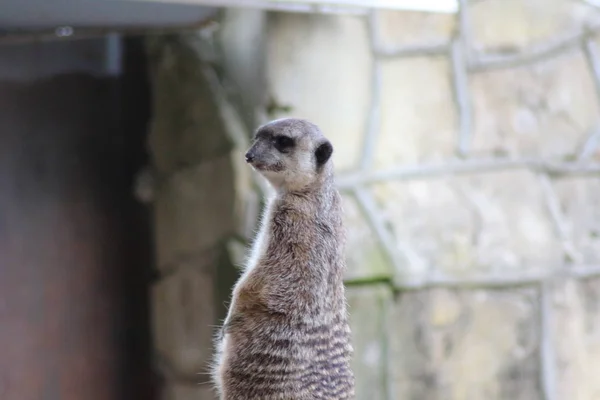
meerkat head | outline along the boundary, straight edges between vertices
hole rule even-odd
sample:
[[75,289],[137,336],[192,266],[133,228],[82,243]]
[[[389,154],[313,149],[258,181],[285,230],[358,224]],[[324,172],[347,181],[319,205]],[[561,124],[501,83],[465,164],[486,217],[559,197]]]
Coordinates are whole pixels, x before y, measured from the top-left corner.
[[245,155],[246,160],[251,166],[268,180],[275,188],[285,190],[303,190],[321,181],[321,177],[331,171],[330,160],[333,150],[331,143],[324,136],[317,126],[306,120],[293,118],[285,118],[272,121],[258,128],[255,134],[253,144]]

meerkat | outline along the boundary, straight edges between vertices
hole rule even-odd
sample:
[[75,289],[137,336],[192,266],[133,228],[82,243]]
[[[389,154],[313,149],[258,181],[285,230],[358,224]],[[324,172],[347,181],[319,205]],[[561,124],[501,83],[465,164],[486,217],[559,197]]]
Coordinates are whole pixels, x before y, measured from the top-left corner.
[[355,399],[354,376],[350,363],[353,353],[343,278],[345,267],[344,247],[345,237],[342,216],[341,198],[335,186],[331,143],[313,123],[303,119],[287,118],[273,121],[257,128],[252,145],[245,155],[245,160],[273,186],[274,193],[265,207],[258,232],[244,270],[233,289],[230,306],[218,339],[212,377],[221,400],[264,400]]

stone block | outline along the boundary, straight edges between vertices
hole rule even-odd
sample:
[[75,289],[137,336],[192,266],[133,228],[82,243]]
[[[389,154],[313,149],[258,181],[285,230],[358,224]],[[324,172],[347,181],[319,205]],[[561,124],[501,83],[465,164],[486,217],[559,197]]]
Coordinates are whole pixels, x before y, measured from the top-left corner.
[[204,381],[205,374],[213,353],[213,347],[214,327],[216,323],[215,312],[215,275],[206,268],[195,268],[190,265],[180,267],[177,271],[165,277],[154,286],[152,291],[153,305],[153,329],[155,348],[159,356],[167,360],[169,366],[175,369],[174,373],[190,377],[198,376],[200,381]]
[[475,74],[470,78],[474,119],[472,151],[477,154],[507,154],[512,156],[553,158],[558,159],[571,158],[580,147],[589,131],[593,128],[600,118],[600,109],[594,86],[593,78],[582,52],[577,48],[554,58],[529,65]]
[[600,400],[600,383],[597,378],[600,374],[600,278],[578,281],[572,280],[562,280],[555,283],[552,298],[552,306],[554,310],[551,336],[556,349],[557,393],[556,399],[583,400]]
[[258,123],[254,119],[255,107],[264,105],[267,93],[265,61],[265,50],[266,44],[265,37],[268,14],[264,9],[248,7],[224,7],[219,22],[220,26],[216,33],[217,45],[220,57],[220,63],[229,81],[234,84],[237,90],[234,95],[239,97],[239,116],[244,119],[248,126],[253,126]]
[[600,184],[598,177],[571,177],[567,178],[554,180],[554,186],[562,208],[568,237],[572,240],[576,250],[582,258],[579,261],[585,264],[592,264],[597,265],[600,261]]
[[343,201],[345,225],[347,236],[346,252],[347,258],[347,271],[345,277],[347,281],[358,280],[374,280],[382,278],[389,278],[393,275],[393,271],[389,262],[377,238],[374,234],[365,216],[354,198],[348,195],[343,195]]
[[274,111],[269,117],[274,118],[289,116],[308,118],[318,125],[332,142],[334,147],[333,159],[339,172],[350,169],[358,164],[361,154],[371,100],[372,65],[367,26],[360,17],[296,13],[273,13],[270,20],[267,50],[268,88],[278,106],[289,107],[289,111]]
[[420,162],[445,160],[453,155],[458,142],[458,121],[452,93],[451,74],[448,57],[421,57],[387,60],[382,62],[381,104],[380,130],[376,146],[375,167],[380,168],[390,167],[399,164],[415,164]]
[[159,36],[155,37],[150,48],[150,59],[152,67],[151,80],[153,98],[152,109],[153,115],[150,128],[149,147],[152,154],[154,166],[161,175],[169,174],[183,167],[189,166],[216,155],[227,153],[232,147],[232,143],[227,134],[213,93],[203,73],[203,65],[195,47],[191,42],[192,38],[182,35],[165,37]]
[[162,393],[161,400],[217,400],[218,398],[215,391],[214,392],[209,384],[204,384],[194,385],[190,383],[185,384],[179,383],[168,383]]
[[537,45],[557,39],[567,33],[580,31],[585,24],[599,22],[599,14],[593,7],[582,2],[570,0],[486,0],[474,2],[469,8],[468,30],[473,34],[471,40],[475,48],[480,51],[504,53],[520,51],[527,47]]
[[446,289],[433,289],[424,291],[401,293],[390,318],[390,356],[392,360],[392,398],[400,399],[489,400],[530,400],[544,398],[540,392],[538,355],[538,308],[535,289],[512,289],[504,291],[494,290],[453,291]]
[[157,191],[154,205],[155,223],[155,238],[158,267],[162,268],[189,256],[210,248],[235,230],[235,188],[233,182],[233,170],[229,154],[181,171],[162,183]]
[[354,353],[352,366],[356,381],[356,399],[383,400],[388,399],[387,390],[389,356],[387,344],[388,326],[391,308],[393,302],[391,289],[386,285],[381,284],[347,288],[347,295],[351,324]]
[[392,51],[397,49],[408,48],[423,47],[440,44],[449,43],[456,27],[456,16],[452,14],[410,11],[383,10],[379,10],[375,12],[376,32],[378,36],[378,44],[384,50],[388,50]]
[[400,283],[404,277],[426,278],[428,273],[438,271],[458,278],[484,272],[496,272],[509,273],[527,269],[545,269],[561,266],[563,261],[561,246],[548,213],[543,193],[536,175],[526,170],[510,170],[506,171],[442,177],[434,179],[384,183],[373,186],[374,194],[399,248],[407,247],[422,258],[423,264],[407,265],[404,271],[398,271]]

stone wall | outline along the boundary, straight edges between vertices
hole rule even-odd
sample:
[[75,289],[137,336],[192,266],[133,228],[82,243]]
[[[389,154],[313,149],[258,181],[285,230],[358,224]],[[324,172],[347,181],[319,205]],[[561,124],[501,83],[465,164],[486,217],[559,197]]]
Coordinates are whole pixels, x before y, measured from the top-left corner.
[[147,47],[151,66],[150,78],[153,89],[153,119],[150,129],[148,144],[153,163],[140,177],[137,191],[140,198],[150,202],[154,211],[154,227],[156,282],[152,291],[153,309],[153,329],[156,367],[164,381],[162,399],[169,400],[214,399],[207,373],[213,350],[212,341],[215,326],[224,315],[222,304],[228,297],[228,292],[235,279],[235,271],[227,254],[227,239],[234,235],[242,213],[236,201],[235,146],[227,132],[227,125],[222,117],[218,101],[212,90],[205,63],[190,37],[183,35],[149,38]]
[[[153,130],[155,164],[166,180],[157,195],[157,258],[167,273],[157,286],[157,351],[176,372],[190,375],[206,357],[206,328],[223,309],[211,299],[215,271],[222,267],[202,255],[205,249],[225,247],[234,263],[240,261],[240,243],[251,239],[262,189],[239,161],[252,127],[265,120],[290,115],[309,118],[319,124],[334,143],[339,186],[343,193],[349,232],[347,285],[354,332],[358,399],[451,399],[600,400],[600,395],[600,294],[600,88],[600,11],[580,1],[554,0],[464,0],[459,15],[383,11],[341,15],[269,13],[237,9],[226,12],[216,37],[221,57],[213,60],[220,75],[213,77],[213,91],[203,92],[202,73],[189,70],[168,75],[174,68],[167,45],[162,44],[163,58],[155,73],[155,86],[182,97],[176,102],[164,94],[164,126],[157,115]],[[235,148],[217,146],[227,133]],[[226,283],[216,290],[223,296],[228,290]],[[174,393],[173,400],[192,398]]]

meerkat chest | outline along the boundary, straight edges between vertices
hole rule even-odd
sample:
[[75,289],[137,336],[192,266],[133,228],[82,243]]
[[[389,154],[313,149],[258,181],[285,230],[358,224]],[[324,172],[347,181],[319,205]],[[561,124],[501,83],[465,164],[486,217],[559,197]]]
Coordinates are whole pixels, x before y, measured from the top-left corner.
[[246,269],[238,281],[233,289],[232,298],[232,305],[235,309],[236,312],[240,312],[251,307],[259,302],[259,297],[265,281],[255,266],[253,266]]

